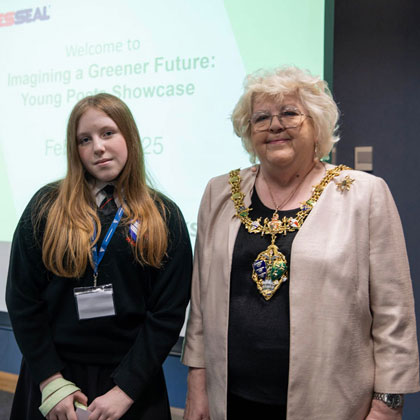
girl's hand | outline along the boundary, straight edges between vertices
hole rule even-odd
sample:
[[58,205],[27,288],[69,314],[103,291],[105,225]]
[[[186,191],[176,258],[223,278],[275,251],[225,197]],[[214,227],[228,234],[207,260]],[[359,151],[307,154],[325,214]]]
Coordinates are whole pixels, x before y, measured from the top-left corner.
[[76,401],[84,405],[87,405],[87,397],[81,391],[77,391],[65,398],[58,403],[46,416],[47,420],[77,420],[77,416],[75,412],[75,408],[74,403]]
[[88,409],[91,413],[88,420],[118,420],[124,415],[134,402],[130,397],[117,386],[116,386],[103,395],[97,398],[89,405]]
[[[46,416],[47,420],[78,420],[75,412],[74,402],[76,401],[84,405],[87,405],[88,398],[80,391],[77,391],[69,395],[54,406],[51,410]],[[40,387],[41,393],[47,384],[58,378],[63,378],[62,374],[58,371],[57,373],[48,378],[40,383]]]

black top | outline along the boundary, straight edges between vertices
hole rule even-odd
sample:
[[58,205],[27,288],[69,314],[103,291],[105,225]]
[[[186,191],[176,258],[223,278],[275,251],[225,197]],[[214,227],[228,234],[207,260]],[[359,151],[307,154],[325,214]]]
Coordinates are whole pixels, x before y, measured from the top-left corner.
[[[235,242],[233,254],[231,276],[228,342],[228,383],[229,391],[243,398],[267,404],[286,404],[287,396],[289,361],[289,280],[282,284],[270,300],[266,301],[259,292],[255,283],[252,278],[252,265],[258,254],[267,248],[271,243],[271,235],[249,233],[242,223]],[[254,189],[251,207],[250,217],[254,220],[259,217],[271,219],[274,211],[263,205]],[[288,232],[286,236],[278,235],[275,243],[279,249],[285,256],[289,267],[292,242],[297,232]],[[298,210],[278,211],[280,218],[295,216]]]
[[[98,285],[112,283],[116,315],[79,321],[73,291],[74,287],[93,286],[93,271],[89,264],[81,279],[60,278],[47,271],[42,262],[40,242],[34,235],[32,217],[36,202],[44,196],[50,186],[45,186],[34,196],[23,213],[14,235],[11,252],[6,294],[6,300],[13,328],[19,346],[35,381],[39,383],[72,362],[116,366],[112,374],[113,381],[134,400],[143,392],[152,376],[156,374],[177,339],[184,320],[186,306],[190,295],[190,283],[192,268],[192,253],[187,229],[181,213],[175,204],[166,198],[162,197],[167,211],[167,223],[169,234],[169,245],[163,267],[158,269],[136,263],[128,238],[128,227],[120,223],[99,266]],[[99,214],[102,225],[100,243],[115,215],[104,216]],[[40,226],[39,237],[41,241],[45,224]]]

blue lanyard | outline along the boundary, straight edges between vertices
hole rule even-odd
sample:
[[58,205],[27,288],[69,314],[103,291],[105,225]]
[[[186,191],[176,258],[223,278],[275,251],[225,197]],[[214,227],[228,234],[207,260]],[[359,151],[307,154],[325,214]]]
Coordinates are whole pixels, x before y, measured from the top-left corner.
[[[99,252],[97,250],[97,243],[92,248],[92,254],[94,266],[94,287],[96,287],[97,278],[98,274],[98,267],[104,255],[108,245],[112,237],[115,232],[124,212],[123,208],[120,206],[116,213],[112,223],[107,232],[104,238],[100,247]],[[92,242],[96,239],[96,226],[94,226],[94,232],[90,242]]]

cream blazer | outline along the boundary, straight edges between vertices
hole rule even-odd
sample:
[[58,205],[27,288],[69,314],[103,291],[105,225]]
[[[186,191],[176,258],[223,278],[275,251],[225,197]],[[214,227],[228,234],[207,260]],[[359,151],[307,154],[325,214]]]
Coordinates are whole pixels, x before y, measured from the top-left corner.
[[[363,420],[369,411],[373,391],[391,393],[408,393],[419,391],[419,369],[413,294],[403,233],[397,209],[387,186],[382,179],[359,171],[345,170],[328,185],[294,239],[291,252],[290,283],[290,354],[287,420]],[[203,196],[199,213],[191,303],[182,359],[187,366],[205,368],[211,420],[224,420],[226,416],[227,374],[227,349],[230,277],[233,249],[240,223],[236,217],[227,174],[210,180]],[[249,207],[256,176],[249,168],[241,171],[241,189],[246,194],[245,205]],[[355,181],[348,190],[339,192],[336,183],[342,181],[347,174]]]

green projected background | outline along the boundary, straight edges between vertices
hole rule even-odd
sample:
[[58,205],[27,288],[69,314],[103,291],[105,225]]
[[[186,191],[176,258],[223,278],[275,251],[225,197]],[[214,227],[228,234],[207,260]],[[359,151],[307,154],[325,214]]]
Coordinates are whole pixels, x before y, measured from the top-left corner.
[[176,201],[183,211],[193,242],[195,237],[198,206],[205,186],[210,178],[249,163],[240,141],[233,133],[229,118],[232,110],[241,93],[245,75],[255,70],[289,64],[300,66],[322,76],[324,72],[324,0],[273,1],[229,0],[191,0],[165,1],[123,0],[119,2],[98,0],[65,2],[52,0],[47,2],[5,0],[0,3],[0,52],[2,59],[0,70],[0,186],[2,193],[0,236],[0,260],[7,269],[8,249],[1,245],[10,243],[17,222],[30,197],[44,184],[64,176],[66,171],[65,148],[65,129],[68,116],[75,103],[86,95],[103,91],[119,96],[128,104],[138,124],[146,156],[148,172],[155,186]]

